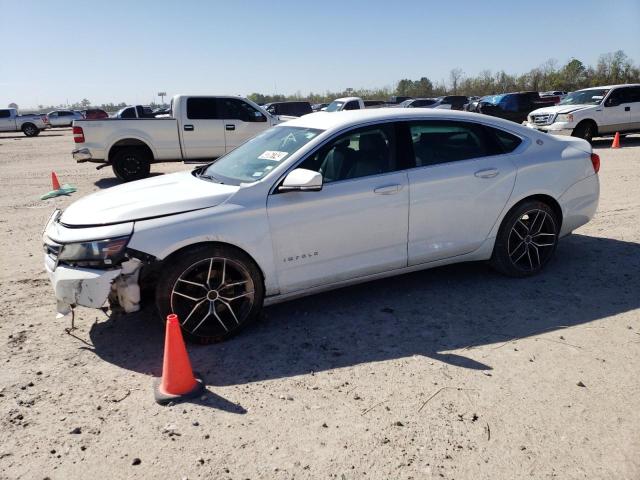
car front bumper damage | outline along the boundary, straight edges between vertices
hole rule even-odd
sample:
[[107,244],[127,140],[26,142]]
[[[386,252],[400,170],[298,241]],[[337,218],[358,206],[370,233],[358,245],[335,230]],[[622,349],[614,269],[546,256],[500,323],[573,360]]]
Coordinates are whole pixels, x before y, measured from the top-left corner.
[[127,313],[138,311],[140,307],[140,290],[138,282],[138,277],[142,263],[136,259],[128,260],[118,267],[107,270],[56,265],[55,260],[45,253],[45,269],[52,284],[56,299],[58,316],[63,316],[69,314],[75,306],[82,306],[93,308],[102,308],[108,301],[115,302]]

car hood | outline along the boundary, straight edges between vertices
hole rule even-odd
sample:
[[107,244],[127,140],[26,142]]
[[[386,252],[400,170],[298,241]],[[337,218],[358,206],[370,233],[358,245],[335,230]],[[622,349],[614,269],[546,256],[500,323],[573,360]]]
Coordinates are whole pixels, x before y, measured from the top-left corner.
[[595,109],[598,105],[556,105],[554,106],[546,107],[535,110],[530,113],[532,114],[566,114],[571,113],[582,110]]
[[69,226],[87,226],[106,225],[164,216],[216,206],[226,200],[237,191],[240,187],[221,184],[195,177],[191,172],[180,172],[132,182],[106,189],[87,196],[75,202],[65,210],[60,218],[60,222]]

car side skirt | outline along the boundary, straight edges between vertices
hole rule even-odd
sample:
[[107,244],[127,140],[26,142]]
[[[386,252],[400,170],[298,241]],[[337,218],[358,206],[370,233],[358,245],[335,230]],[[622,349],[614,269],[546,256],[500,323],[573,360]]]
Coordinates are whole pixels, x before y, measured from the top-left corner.
[[451,264],[466,262],[490,260],[492,254],[495,241],[495,237],[491,237],[486,239],[478,249],[472,252],[461,255],[424,263],[355,278],[337,282],[322,285],[284,294],[269,296],[264,299],[264,306],[268,306],[307,296],[358,284],[381,279]]

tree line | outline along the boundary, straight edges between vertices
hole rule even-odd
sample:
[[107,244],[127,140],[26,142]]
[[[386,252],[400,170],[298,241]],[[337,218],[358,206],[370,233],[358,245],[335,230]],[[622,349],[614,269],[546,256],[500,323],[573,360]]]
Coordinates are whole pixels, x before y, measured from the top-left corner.
[[307,95],[296,94],[290,95],[252,93],[247,97],[259,104],[278,101],[307,100],[313,103],[328,102],[336,98],[347,96],[358,96],[364,99],[385,99],[391,96],[432,97],[447,95],[456,95],[479,96],[518,91],[543,91],[554,90],[573,91],[583,88],[602,85],[628,83],[640,83],[640,68],[621,50],[600,55],[596,66],[587,65],[574,57],[561,66],[554,58],[520,75],[507,73],[503,70],[496,72],[484,70],[475,76],[468,76],[460,67],[450,70],[448,82],[434,82],[426,76],[416,80],[402,78],[393,88],[389,87],[370,89],[348,89],[341,91],[328,91],[322,94],[311,92]]
[[[247,97],[259,104],[281,101],[307,100],[312,103],[329,102],[333,99],[348,96],[356,96],[366,99],[375,99],[384,100],[391,96],[432,97],[447,95],[456,95],[479,96],[517,91],[543,91],[554,90],[573,91],[583,88],[602,85],[626,83],[640,83],[640,68],[621,50],[600,55],[595,66],[588,65],[574,57],[561,66],[554,58],[520,75],[507,73],[503,70],[496,72],[485,70],[474,76],[469,76],[460,68],[454,68],[450,71],[448,81],[434,82],[425,76],[415,80],[404,78],[397,82],[394,87],[385,87],[369,89],[346,89],[342,91],[311,92],[305,96],[300,92],[291,95],[252,93]],[[40,105],[32,112],[43,113],[57,109],[75,109],[100,108],[108,112],[114,112],[130,104],[124,102],[93,105],[91,101],[85,98],[70,105]],[[151,103],[152,108],[162,107],[160,104]]]

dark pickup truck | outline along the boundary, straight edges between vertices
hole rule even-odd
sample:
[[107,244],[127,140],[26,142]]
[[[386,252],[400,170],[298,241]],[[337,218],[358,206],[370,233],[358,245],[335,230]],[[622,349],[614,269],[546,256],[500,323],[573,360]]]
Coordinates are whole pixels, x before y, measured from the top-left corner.
[[515,92],[483,97],[478,103],[475,109],[476,112],[498,117],[513,121],[519,123],[526,121],[528,114],[532,111],[540,108],[552,106],[558,103],[559,98],[555,97],[540,97],[539,92]]

